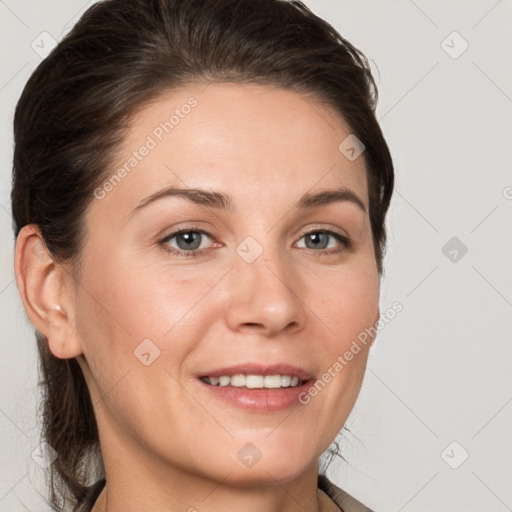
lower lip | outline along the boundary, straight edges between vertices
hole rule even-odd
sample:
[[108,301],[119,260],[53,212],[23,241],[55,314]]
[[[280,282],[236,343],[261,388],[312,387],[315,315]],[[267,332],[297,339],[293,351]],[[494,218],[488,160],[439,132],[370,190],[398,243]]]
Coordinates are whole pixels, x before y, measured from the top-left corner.
[[260,413],[279,411],[284,410],[301,403],[298,399],[299,395],[307,390],[310,385],[310,381],[305,381],[302,385],[294,387],[267,389],[250,389],[245,387],[223,386],[216,386],[208,384],[199,379],[199,383],[207,388],[207,390],[215,396],[224,400],[238,407]]

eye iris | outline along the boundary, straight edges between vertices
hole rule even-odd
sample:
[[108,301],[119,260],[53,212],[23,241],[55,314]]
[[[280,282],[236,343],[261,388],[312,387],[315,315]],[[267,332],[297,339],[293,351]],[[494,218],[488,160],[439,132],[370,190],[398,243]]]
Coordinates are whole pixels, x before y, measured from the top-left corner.
[[[309,240],[315,240],[312,248],[319,248],[320,245],[322,249],[323,249],[327,247],[328,243],[328,236],[326,233],[318,232],[319,233],[315,233],[307,235],[306,239]],[[322,244],[321,236],[322,237],[324,237],[323,240],[326,244]]]
[[[199,248],[200,244],[200,240],[201,234],[197,232],[187,232],[185,233],[181,233],[176,236],[177,244],[181,249],[185,250],[189,249],[193,250]],[[179,242],[185,239],[185,245],[183,246]]]

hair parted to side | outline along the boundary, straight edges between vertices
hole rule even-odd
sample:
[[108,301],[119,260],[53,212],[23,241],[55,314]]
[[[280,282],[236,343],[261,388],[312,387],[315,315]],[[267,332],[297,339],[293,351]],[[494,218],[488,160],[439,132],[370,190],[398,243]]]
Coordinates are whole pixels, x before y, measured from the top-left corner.
[[[113,161],[127,131],[129,122],[140,108],[168,91],[197,82],[232,82],[266,84],[296,90],[328,105],[344,118],[351,130],[366,147],[363,155],[367,171],[371,225],[378,271],[382,276],[386,237],[385,219],[393,191],[394,173],[391,155],[375,116],[377,89],[366,57],[326,22],[316,16],[300,1],[270,0],[105,0],[95,4],[86,11],[74,27],[32,74],[17,104],[14,119],[14,148],[12,203],[14,236],[27,224],[37,224],[54,261],[70,263],[75,279],[80,279],[80,258],[85,241],[84,214],[94,197],[94,191],[111,173]],[[89,392],[78,362],[74,359],[59,359],[49,352],[47,338],[36,331],[43,391],[42,416],[43,437],[59,454],[51,467],[49,487],[51,505],[58,510],[67,510],[83,500],[87,485],[104,474],[96,422]]]

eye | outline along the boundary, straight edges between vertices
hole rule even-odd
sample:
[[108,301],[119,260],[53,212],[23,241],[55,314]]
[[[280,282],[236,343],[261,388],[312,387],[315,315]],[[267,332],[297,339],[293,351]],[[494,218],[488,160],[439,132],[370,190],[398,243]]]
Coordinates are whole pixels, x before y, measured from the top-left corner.
[[305,248],[313,250],[322,254],[328,254],[337,253],[352,247],[350,240],[348,238],[341,234],[331,230],[313,230],[315,231],[310,231],[304,234],[301,239],[305,239]]
[[[212,242],[212,236],[202,230],[189,228],[179,229],[167,236],[159,242],[168,253],[179,256],[188,257],[197,257],[212,248],[208,246],[208,238]],[[319,255],[340,253],[345,250],[349,250],[353,247],[351,241],[345,236],[332,230],[325,229],[319,230],[317,229],[304,233],[300,240],[305,240],[305,246],[297,246],[300,248],[310,249]]]
[[[210,235],[204,231],[189,228],[185,228],[172,233],[159,242],[170,253],[183,256],[190,257],[198,256],[208,248],[203,246],[205,238],[213,239]],[[176,246],[173,245],[173,240]]]

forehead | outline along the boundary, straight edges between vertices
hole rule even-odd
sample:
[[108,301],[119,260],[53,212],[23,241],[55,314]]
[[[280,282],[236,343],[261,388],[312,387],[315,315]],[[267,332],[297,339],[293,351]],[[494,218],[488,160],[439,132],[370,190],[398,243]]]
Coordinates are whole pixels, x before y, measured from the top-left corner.
[[290,199],[318,189],[348,187],[358,195],[368,209],[366,171],[363,156],[350,161],[338,147],[350,134],[350,128],[340,116],[311,97],[302,95],[295,91],[268,86],[241,84],[196,84],[163,94],[135,114],[110,176],[122,175],[106,196],[104,202],[117,211],[120,218],[138,205],[140,200],[170,185],[186,188],[204,188],[221,191],[236,198],[236,204],[258,205],[262,199],[278,204],[290,203]]

